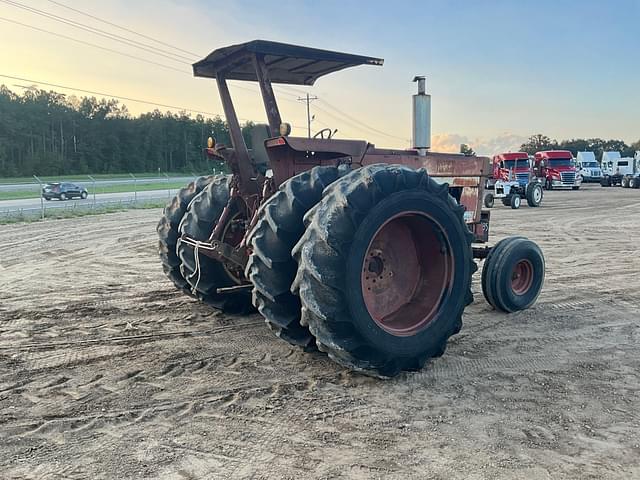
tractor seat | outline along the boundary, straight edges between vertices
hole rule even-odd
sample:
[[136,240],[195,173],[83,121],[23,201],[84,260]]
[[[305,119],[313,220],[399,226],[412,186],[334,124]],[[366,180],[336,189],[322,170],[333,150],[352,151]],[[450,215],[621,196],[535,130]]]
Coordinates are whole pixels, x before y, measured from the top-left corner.
[[269,126],[265,124],[255,124],[250,133],[251,144],[252,148],[250,152],[252,162],[255,170],[262,175],[265,175],[269,168],[269,161],[265,145],[265,141],[270,138],[272,138],[270,131]]

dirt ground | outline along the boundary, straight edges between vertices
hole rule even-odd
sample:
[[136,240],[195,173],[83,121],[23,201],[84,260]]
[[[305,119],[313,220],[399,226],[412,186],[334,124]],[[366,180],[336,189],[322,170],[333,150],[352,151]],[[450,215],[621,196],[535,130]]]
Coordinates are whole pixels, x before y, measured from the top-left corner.
[[101,216],[2,227],[0,231],[0,479],[108,478],[219,479],[247,478],[452,479],[640,478],[640,191],[588,186],[577,192],[547,192],[542,208],[511,210],[499,204],[492,211],[492,240],[518,233],[539,242],[547,259],[547,280],[537,304],[531,310],[509,315],[493,312],[484,300],[475,274],[475,302],[466,310],[463,331],[452,339],[446,354],[420,371],[384,381],[349,373],[320,354],[304,354],[273,336],[258,316],[226,317],[176,292],[162,274],[156,251],[155,226],[160,210],[132,211]]

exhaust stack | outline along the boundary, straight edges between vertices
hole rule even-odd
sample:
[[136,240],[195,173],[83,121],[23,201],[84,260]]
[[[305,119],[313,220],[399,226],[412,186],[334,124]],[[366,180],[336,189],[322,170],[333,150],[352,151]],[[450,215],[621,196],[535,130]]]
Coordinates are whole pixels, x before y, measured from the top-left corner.
[[426,81],[425,76],[415,76],[413,81],[418,83],[418,93],[412,96],[412,112],[413,116],[412,129],[412,146],[422,156],[426,155],[427,151],[431,146],[431,96],[426,93]]

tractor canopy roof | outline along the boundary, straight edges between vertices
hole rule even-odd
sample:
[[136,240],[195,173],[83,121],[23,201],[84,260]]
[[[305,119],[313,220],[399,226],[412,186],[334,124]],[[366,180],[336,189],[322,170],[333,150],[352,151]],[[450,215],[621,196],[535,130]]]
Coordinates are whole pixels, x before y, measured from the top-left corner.
[[205,58],[193,65],[194,75],[198,77],[205,77],[214,78],[221,76],[228,80],[258,81],[253,59],[256,55],[263,57],[271,82],[276,83],[303,85],[313,85],[319,77],[350,67],[361,65],[383,65],[383,59],[343,53],[262,40],[255,40],[249,42],[222,48],[215,50]]

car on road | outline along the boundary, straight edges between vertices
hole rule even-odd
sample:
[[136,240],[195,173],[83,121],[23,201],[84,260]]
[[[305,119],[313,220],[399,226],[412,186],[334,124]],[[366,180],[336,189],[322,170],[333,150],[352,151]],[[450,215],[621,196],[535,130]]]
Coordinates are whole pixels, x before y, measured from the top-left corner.
[[83,199],[86,199],[88,195],[87,189],[72,183],[48,183],[43,187],[42,194],[43,198],[48,201],[54,198],[56,198],[62,201],[76,197]]

